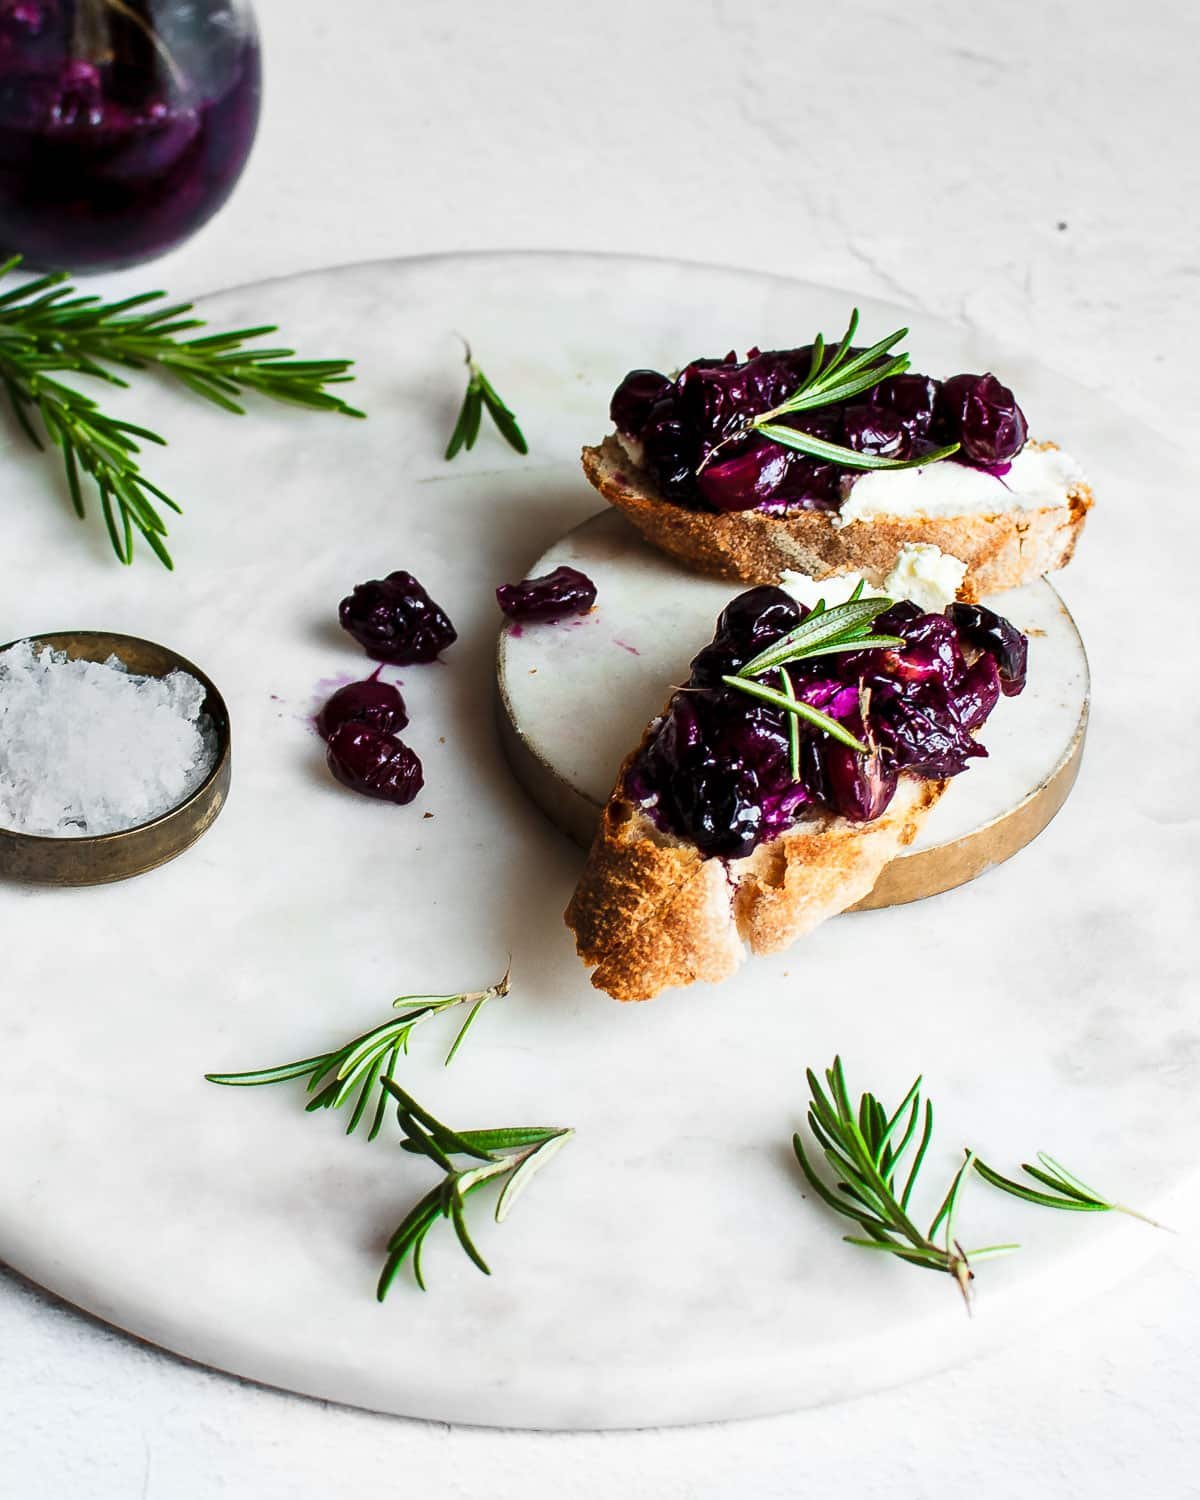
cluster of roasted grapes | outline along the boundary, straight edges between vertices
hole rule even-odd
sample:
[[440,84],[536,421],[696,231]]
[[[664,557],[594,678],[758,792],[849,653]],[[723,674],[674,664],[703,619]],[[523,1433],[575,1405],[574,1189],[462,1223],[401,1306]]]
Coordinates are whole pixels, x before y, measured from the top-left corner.
[[897,602],[872,623],[878,633],[903,638],[905,647],[840,653],[786,666],[796,697],[836,719],[871,749],[865,756],[801,722],[800,777],[792,776],[788,715],[721,682],[799,623],[809,612],[784,591],[770,586],[751,589],[734,599],[720,616],[714,640],[693,659],[687,690],[676,694],[628,773],[625,790],[661,827],[694,843],[704,855],[737,858],[788,829],[805,807],[819,805],[854,821],[870,821],[887,809],[902,771],[929,778],[953,777],[986,752],[973,736],[1003,694],[1014,695],[1024,688],[1027,642],[1015,626],[984,606],[955,604],[944,614],[925,613],[908,601]]
[[[722,360],[694,360],[674,379],[652,370],[632,370],[614,392],[610,410],[617,431],[640,444],[644,462],[666,499],[689,508],[713,511],[813,509],[836,510],[858,476],[859,470],[807,456],[754,433],[739,440],[702,468],[710,453],[753,418],[775,408],[802,383],[812,364],[812,347],[751,353],[740,363],[732,352]],[[960,374],[942,382],[920,374],[901,374],[888,378],[852,401],[783,416],[779,421],[857,453],[907,461],[948,443],[960,443],[959,460],[977,467],[998,468],[1008,464],[1024,445],[1028,426],[1012,392],[992,375]]]
[[[418,755],[398,738],[410,719],[398,688],[379,680],[379,670],[369,679],[340,688],[325,705],[315,722],[327,745],[327,762],[332,773],[342,784],[365,795],[401,804],[411,803],[423,785],[423,770]],[[448,617],[410,573],[399,571],[359,585],[341,602],[338,613],[343,626],[372,658],[382,663],[409,664],[432,661],[458,637]]]

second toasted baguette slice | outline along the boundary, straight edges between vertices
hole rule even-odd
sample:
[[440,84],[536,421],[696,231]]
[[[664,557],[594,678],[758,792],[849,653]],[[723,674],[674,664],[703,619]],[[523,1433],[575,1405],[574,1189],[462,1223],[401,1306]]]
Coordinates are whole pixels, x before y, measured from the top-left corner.
[[[692,511],[663,499],[652,477],[632,461],[615,434],[582,451],[583,468],[591,484],[629,519],[651,543],[700,571],[724,578],[760,584],[778,583],[785,572],[798,571],[819,578],[850,570],[863,575],[872,585],[881,586],[905,543],[932,544],[968,565],[959,598],[971,601],[1027,583],[1070,562],[1093,498],[1089,486],[1081,479],[1071,481],[1060,504],[1010,509],[989,514],[967,509],[961,514],[874,514],[843,524],[837,513],[811,510],[776,516],[755,510],[723,513]],[[1034,452],[1053,450],[1055,444],[1028,444]]]

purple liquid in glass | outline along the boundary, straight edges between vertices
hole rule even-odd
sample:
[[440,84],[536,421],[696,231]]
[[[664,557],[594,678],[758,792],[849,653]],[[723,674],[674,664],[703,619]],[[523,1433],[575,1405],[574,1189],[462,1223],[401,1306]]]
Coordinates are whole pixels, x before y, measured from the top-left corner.
[[257,127],[261,86],[260,52],[252,15],[240,0],[0,0],[0,251],[21,253],[31,265],[80,271],[117,268],[159,255],[189,237],[224,203],[245,165]]

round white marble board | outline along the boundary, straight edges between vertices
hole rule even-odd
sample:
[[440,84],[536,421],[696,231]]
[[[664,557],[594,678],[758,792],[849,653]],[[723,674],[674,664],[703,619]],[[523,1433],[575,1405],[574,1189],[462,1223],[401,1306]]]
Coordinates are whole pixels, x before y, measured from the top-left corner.
[[[564,565],[583,571],[597,587],[596,603],[587,613],[535,624],[506,624],[496,654],[504,743],[514,773],[548,816],[585,848],[589,846],[619,765],[670,695],[672,685],[686,681],[688,660],[711,638],[718,613],[745,586],[697,575],[650,545],[611,507],[556,540],[530,570],[537,577]],[[1044,798],[1056,811],[1082,752],[1088,705],[1088,665],[1084,645],[1063,601],[1045,579],[987,601],[1026,632],[1032,661],[1025,691],[1015,698],[1001,697],[982,736],[989,753],[954,780],[897,863],[933,871],[920,895],[931,894],[962,882],[963,875],[936,877],[939,866],[952,871],[967,844],[980,848],[983,870],[1000,861],[986,852],[1014,816],[1030,825],[1013,843],[1040,832],[1042,813],[1031,816],[1031,803]]]
[[[231,709],[235,777],[227,809],[206,836],[178,861],[131,883],[73,891],[2,885],[0,1258],[69,1301],[166,1348],[240,1375],[342,1402],[440,1420],[551,1427],[639,1425],[741,1416],[850,1397],[1035,1333],[1066,1302],[1108,1291],[1156,1251],[1159,1234],[1127,1219],[1042,1212],[971,1184],[960,1221],[967,1240],[1021,1239],[1021,1253],[981,1268],[972,1320],[949,1282],[841,1244],[842,1225],[802,1190],[787,1144],[804,1111],[804,1069],[843,1053],[852,1083],[895,1099],[920,1070],[939,1111],[925,1213],[969,1143],[1005,1169],[1044,1146],[1103,1187],[1182,1229],[1193,1219],[1200,1066],[1196,1012],[1195,694],[1190,693],[1195,473],[1183,456],[1032,359],[924,315],[859,299],[868,330],[910,324],[917,367],[1001,370],[1019,392],[1037,431],[1064,441],[1088,464],[1100,501],[1062,590],[1090,648],[1094,702],[1088,749],[1077,790],[1046,834],[988,878],[924,903],[832,921],[790,953],[748,964],[735,980],[621,1008],[590,987],[560,919],[582,859],[512,782],[493,727],[496,583],[515,577],[597,505],[578,468],[578,448],[604,430],[609,391],[631,363],[671,366],[700,351],[796,341],[843,322],[846,293],[750,273],[632,259],[545,254],[423,259],[325,272],[205,299],[218,327],[277,320],[304,353],[357,356],[367,423],[262,406],[242,422],[152,385],[118,404],[172,439],[146,458],[152,476],[187,503],[172,531],[178,571],[114,565],[99,521],[76,523],[45,462],[9,435],[0,640],[60,627],[122,630],[167,643],[209,671]],[[296,1089],[217,1090],[201,1075],[313,1054],[384,1018],[396,993],[474,986],[499,975],[511,950],[517,987],[480,1021],[452,1069],[440,1067],[449,1029],[418,1034],[403,1080],[436,1114],[459,1126],[563,1122],[579,1133],[500,1227],[481,1222],[478,1238],[495,1274],[481,1277],[442,1227],[428,1246],[425,1296],[402,1278],[383,1307],[373,1297],[385,1237],[436,1175],[388,1142],[344,1138],[337,1116],[304,1116]],[[452,613],[461,637],[440,665],[400,670],[427,789],[407,810],[356,798],[330,781],[308,719],[324,684],[365,674],[370,665],[335,623],[336,602],[353,583],[404,566]],[[440,455],[461,394],[460,328],[523,420],[533,453],[522,461],[488,432],[451,466]]]

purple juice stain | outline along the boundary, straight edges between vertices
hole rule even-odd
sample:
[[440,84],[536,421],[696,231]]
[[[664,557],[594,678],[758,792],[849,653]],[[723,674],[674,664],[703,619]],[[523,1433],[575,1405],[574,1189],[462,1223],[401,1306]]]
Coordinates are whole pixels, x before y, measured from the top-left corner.
[[226,0],[169,5],[157,0],[124,0],[120,6],[85,0],[12,0],[0,6],[0,240],[6,252],[19,252],[33,265],[76,272],[115,269],[158,256],[188,238],[223,205],[243,170],[256,133],[262,89],[259,42],[247,9]]

